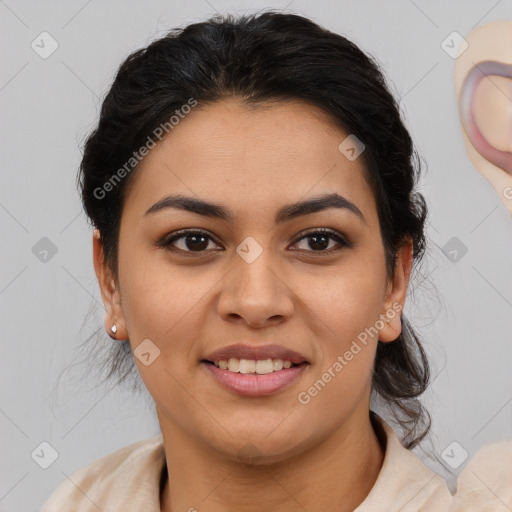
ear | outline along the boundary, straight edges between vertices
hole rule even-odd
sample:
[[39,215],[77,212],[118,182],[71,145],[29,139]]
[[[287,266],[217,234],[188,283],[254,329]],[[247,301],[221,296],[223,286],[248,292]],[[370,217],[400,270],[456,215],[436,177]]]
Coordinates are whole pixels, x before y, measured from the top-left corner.
[[394,275],[388,282],[387,289],[382,312],[380,325],[384,324],[383,328],[379,330],[379,341],[386,342],[390,342],[396,340],[402,331],[401,319],[403,310],[412,266],[413,254],[413,244],[412,239],[408,238],[406,242],[402,245],[397,253]]
[[[127,339],[128,335],[121,305],[121,299],[118,287],[112,271],[106,262],[101,238],[99,230],[95,229],[93,235],[93,262],[96,275],[100,288],[103,302],[106,310],[105,319],[105,328],[110,337],[121,340]],[[115,334],[110,329],[115,323],[117,330]]]

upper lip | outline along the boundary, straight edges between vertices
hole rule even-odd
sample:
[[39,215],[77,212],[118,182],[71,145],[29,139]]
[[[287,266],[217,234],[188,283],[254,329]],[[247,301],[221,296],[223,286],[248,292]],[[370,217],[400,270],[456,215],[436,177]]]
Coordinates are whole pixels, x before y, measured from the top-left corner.
[[215,362],[232,358],[253,360],[276,359],[288,360],[295,364],[299,364],[303,362],[308,362],[302,354],[282,346],[274,344],[259,345],[241,344],[234,344],[218,349],[206,356],[205,360]]

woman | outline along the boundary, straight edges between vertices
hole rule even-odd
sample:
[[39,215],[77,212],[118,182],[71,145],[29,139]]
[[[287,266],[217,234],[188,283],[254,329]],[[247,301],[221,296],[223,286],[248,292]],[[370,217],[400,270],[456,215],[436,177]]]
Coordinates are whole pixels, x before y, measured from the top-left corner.
[[[258,15],[216,18],[172,32],[126,58],[102,106],[99,125],[86,142],[79,178],[84,208],[95,229],[93,237],[94,265],[106,310],[105,329],[116,343],[130,348],[139,374],[155,403],[162,435],[133,444],[88,465],[63,482],[46,503],[43,511],[75,510],[250,511],[447,511],[451,497],[444,481],[409,451],[428,433],[430,419],[418,399],[429,383],[428,364],[421,344],[403,314],[410,274],[424,252],[426,204],[415,188],[419,167],[416,152],[378,65],[351,42],[299,16],[269,11]],[[402,431],[402,444],[384,417],[370,409],[370,403],[386,412]]]

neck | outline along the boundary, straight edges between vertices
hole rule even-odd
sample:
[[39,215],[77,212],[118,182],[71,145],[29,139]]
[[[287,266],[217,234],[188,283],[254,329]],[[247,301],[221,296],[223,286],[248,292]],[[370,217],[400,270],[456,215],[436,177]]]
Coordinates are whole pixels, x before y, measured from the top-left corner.
[[293,512],[318,512],[333,509],[333,503],[338,512],[352,512],[366,497],[375,483],[383,463],[384,451],[374,430],[367,410],[352,416],[327,439],[312,448],[278,463],[253,465],[244,465],[198,446],[198,442],[187,437],[184,432],[173,429],[162,429],[167,463],[170,475],[166,482],[161,496],[162,512],[174,512],[182,510],[218,512],[235,511],[260,512],[265,510]]

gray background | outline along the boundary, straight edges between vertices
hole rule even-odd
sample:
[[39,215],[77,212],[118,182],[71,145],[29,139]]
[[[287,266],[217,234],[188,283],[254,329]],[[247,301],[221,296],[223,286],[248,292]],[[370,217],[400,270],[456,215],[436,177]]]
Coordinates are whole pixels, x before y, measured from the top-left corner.
[[[202,20],[215,13],[275,8],[302,14],[349,38],[380,61],[398,97],[406,123],[428,167],[420,184],[430,206],[430,250],[415,280],[419,285],[406,304],[406,313],[421,334],[433,364],[434,382],[424,401],[434,417],[430,443],[422,447],[437,454],[443,464],[432,462],[421,450],[416,453],[451,482],[464,466],[452,470],[441,458],[442,451],[454,440],[472,456],[481,444],[512,436],[512,396],[510,320],[512,311],[512,219],[490,185],[473,166],[466,152],[459,123],[453,78],[454,60],[441,49],[441,42],[454,30],[465,36],[475,26],[495,20],[512,19],[512,1],[328,1],[238,2],[225,0],[163,1],[0,1],[0,34],[3,51],[0,82],[2,175],[0,214],[3,240],[0,274],[1,340],[2,345],[0,414],[1,442],[0,511],[36,511],[64,478],[93,460],[136,441],[160,433],[152,407],[128,390],[94,387],[98,376],[81,366],[74,368],[78,346],[98,328],[102,329],[103,311],[92,265],[91,235],[74,185],[82,140],[96,123],[101,100],[123,58],[170,28]],[[42,31],[48,31],[60,46],[48,59],[42,59],[30,46]],[[60,454],[48,469],[42,469],[30,455],[45,440]],[[457,263],[449,260],[441,249],[454,236],[469,250]],[[43,262],[31,250],[45,236],[57,247],[57,253]],[[70,369],[57,385],[58,378],[64,368]]]

